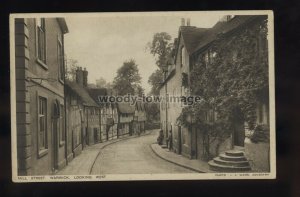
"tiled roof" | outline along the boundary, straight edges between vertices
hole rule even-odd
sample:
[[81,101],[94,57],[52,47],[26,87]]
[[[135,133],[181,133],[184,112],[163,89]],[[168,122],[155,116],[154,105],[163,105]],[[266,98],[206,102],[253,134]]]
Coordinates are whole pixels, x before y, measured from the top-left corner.
[[227,22],[217,22],[212,28],[208,29],[202,37],[197,41],[197,45],[193,50],[192,52],[195,52],[204,47],[208,44],[215,40],[217,38],[218,34],[225,34],[230,32],[245,23],[257,18],[257,16],[249,15],[238,15],[234,17],[234,18]]
[[98,100],[98,96],[106,96],[107,94],[107,89],[103,88],[89,88],[88,91],[89,94],[94,101],[99,104]]
[[180,29],[181,34],[183,39],[184,45],[188,53],[191,54],[197,46],[202,37],[204,36],[208,29],[206,28],[198,28],[194,26],[181,26]]
[[68,87],[80,97],[83,102],[83,105],[90,106],[98,106],[96,102],[92,99],[87,90],[83,87],[79,85],[75,82],[73,82],[66,80],[65,83],[66,86]]
[[135,110],[135,106],[134,105],[130,105],[130,103],[117,103],[118,109],[120,113],[134,113]]

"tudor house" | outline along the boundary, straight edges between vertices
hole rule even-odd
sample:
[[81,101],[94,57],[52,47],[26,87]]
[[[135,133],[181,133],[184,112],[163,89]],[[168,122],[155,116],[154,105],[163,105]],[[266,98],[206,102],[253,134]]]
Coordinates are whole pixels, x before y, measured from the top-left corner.
[[[189,19],[185,25],[185,19],[182,19],[182,24],[179,29],[178,37],[174,42],[174,54],[166,66],[165,73],[165,78],[161,86],[160,95],[165,96],[186,96],[195,94],[191,87],[193,83],[197,83],[197,81],[191,81],[191,75],[194,68],[201,66],[206,69],[211,65],[217,55],[213,47],[221,47],[221,43],[217,42],[221,35],[224,43],[237,45],[244,39],[239,39],[249,32],[254,31],[255,33],[251,35],[256,41],[251,54],[262,59],[267,63],[267,38],[260,33],[262,21],[267,20],[267,16],[250,16],[242,15],[240,16],[225,16],[211,28],[198,28],[190,25]],[[215,158],[209,162],[210,168],[217,171],[247,170],[264,171],[269,171],[269,143],[256,144],[249,140],[248,134],[254,131],[249,131],[247,124],[241,116],[236,116],[231,135],[224,140],[220,141],[216,140],[210,144],[209,151]],[[164,100],[160,105],[161,128],[163,129],[165,137],[168,137],[168,131],[172,130],[173,151],[191,159],[198,159],[203,160],[207,153],[205,146],[206,140],[199,128],[191,126],[187,127],[177,122],[185,103],[169,103]],[[269,126],[269,116],[268,89],[264,89],[264,99],[259,100],[256,104],[257,108],[256,121],[256,125],[264,124]],[[206,113],[204,117],[205,121],[213,124],[219,115],[211,109],[206,109]],[[230,57],[234,60],[250,54],[242,54],[237,51]],[[193,116],[189,121],[193,121]],[[232,159],[234,162],[227,161]],[[242,67],[237,68],[242,69]]]
[[89,88],[88,91],[90,95],[100,108],[99,116],[100,120],[99,125],[100,123],[100,141],[102,142],[117,138],[118,136],[117,130],[118,124],[118,113],[116,104],[110,103],[100,103],[98,97],[101,96],[108,96],[113,94],[113,91],[109,89],[103,88]]
[[15,20],[15,57],[16,79],[16,104],[17,138],[17,151],[18,175],[33,175],[50,174],[63,167],[67,164],[67,159],[65,144],[66,143],[65,120],[64,87],[64,34],[68,33],[68,28],[64,18],[21,18]]
[[131,105],[128,103],[117,103],[118,117],[118,123],[119,121],[118,130],[118,136],[121,138],[125,136],[129,136],[133,135],[133,123],[135,112],[135,106]]
[[135,109],[133,121],[133,133],[138,135],[145,131],[146,114],[145,109],[145,104],[142,102],[136,102],[135,107]]

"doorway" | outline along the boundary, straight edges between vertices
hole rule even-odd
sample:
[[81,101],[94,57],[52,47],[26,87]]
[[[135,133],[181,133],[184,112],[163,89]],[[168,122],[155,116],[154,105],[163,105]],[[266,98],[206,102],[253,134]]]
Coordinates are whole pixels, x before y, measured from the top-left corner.
[[52,137],[53,157],[53,169],[54,173],[57,169],[58,171],[58,163],[59,145],[59,124],[60,110],[58,101],[57,101],[55,102],[54,103],[53,113],[52,124]]
[[236,146],[240,147],[244,147],[245,134],[244,121],[243,115],[239,109],[235,109],[233,115],[233,145]]

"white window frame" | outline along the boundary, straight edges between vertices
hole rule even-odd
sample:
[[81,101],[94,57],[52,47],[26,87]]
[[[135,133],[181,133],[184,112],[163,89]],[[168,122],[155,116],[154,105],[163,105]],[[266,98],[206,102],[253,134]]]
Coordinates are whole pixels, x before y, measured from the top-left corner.
[[[48,131],[48,99],[46,96],[39,94],[37,94],[37,133],[37,143],[38,157],[40,158],[47,154],[48,152]],[[44,142],[42,147],[40,144],[41,138],[41,125],[40,118],[43,117],[44,117],[44,130],[43,138]],[[41,100],[44,100],[45,102],[45,106],[42,108],[46,108],[42,110],[44,112],[42,112],[43,114],[39,113],[41,112]]]
[[64,83],[64,50],[62,42],[59,35],[58,34],[57,43],[57,54],[58,70],[58,78],[61,83]]
[[65,127],[64,116],[65,118],[64,113],[64,106],[63,104],[59,104],[59,112],[60,110],[59,119],[59,141],[60,141],[59,145],[62,146],[65,144]]
[[[45,18],[37,18],[35,19],[36,37],[36,59],[37,63],[45,69],[47,70],[48,69],[47,62],[47,43],[46,34],[47,36],[46,29],[46,22]],[[41,30],[44,34],[43,39],[44,37],[44,60],[42,59],[41,58],[39,54],[40,54],[40,49],[41,51],[39,44],[39,33]],[[43,20],[43,28],[41,25]]]

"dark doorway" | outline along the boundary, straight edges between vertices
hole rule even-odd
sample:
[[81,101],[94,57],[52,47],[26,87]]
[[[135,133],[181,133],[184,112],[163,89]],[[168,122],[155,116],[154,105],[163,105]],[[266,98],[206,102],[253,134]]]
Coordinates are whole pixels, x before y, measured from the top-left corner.
[[234,146],[244,146],[245,135],[244,120],[243,115],[239,109],[235,109],[233,113],[233,142]]

